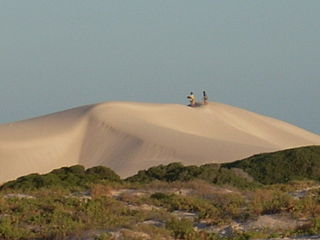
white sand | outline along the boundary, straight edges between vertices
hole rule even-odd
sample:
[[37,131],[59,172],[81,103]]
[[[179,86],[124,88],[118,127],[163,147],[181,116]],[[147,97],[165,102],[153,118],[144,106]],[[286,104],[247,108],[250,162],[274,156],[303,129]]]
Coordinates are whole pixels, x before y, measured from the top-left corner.
[[56,168],[77,164],[81,164],[87,167],[98,165],[104,165],[110,167],[123,177],[135,174],[139,170],[160,164],[165,164],[175,161],[179,161],[185,164],[196,164],[228,162],[241,159],[258,153],[308,145],[320,145],[320,136],[309,132],[284,122],[227,105],[213,102],[206,106],[195,108],[174,104],[158,104],[119,102],[109,102],[81,107],[33,119],[8,124],[0,125],[0,183],[20,176],[35,172],[44,173]]

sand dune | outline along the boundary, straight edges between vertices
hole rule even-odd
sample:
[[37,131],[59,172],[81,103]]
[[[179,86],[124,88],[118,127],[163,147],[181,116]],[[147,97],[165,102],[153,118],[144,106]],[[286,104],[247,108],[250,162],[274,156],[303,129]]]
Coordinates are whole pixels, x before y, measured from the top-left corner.
[[81,164],[87,167],[98,165],[104,165],[110,167],[123,177],[131,175],[142,169],[155,165],[178,161],[188,164],[196,164],[226,162],[237,160],[258,153],[308,145],[320,145],[320,136],[309,132],[284,122],[224,104],[211,102],[206,106],[194,108],[176,104],[158,104],[119,102],[109,102],[86,106],[23,121],[0,125],[0,183],[23,175],[36,172],[43,173],[59,167]]

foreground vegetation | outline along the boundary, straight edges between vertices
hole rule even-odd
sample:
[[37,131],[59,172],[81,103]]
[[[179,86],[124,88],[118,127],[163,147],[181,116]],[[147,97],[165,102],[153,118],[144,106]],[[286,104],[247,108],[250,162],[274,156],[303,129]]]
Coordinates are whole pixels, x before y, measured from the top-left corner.
[[[243,239],[309,235],[320,234],[320,185],[318,181],[317,173],[320,160],[318,147],[308,147],[267,154],[258,155],[247,159],[229,164],[218,165],[212,164],[200,166],[184,166],[178,163],[153,167],[124,180],[107,167],[95,167],[86,170],[80,165],[58,169],[43,175],[31,174],[3,184],[0,189],[0,239],[201,239]],[[258,223],[265,219],[275,219],[274,222],[266,223],[261,227]],[[297,163],[299,167],[293,167]]]
[[310,146],[308,147],[304,147],[269,153],[255,155],[246,159],[231,163],[223,164],[222,167],[231,168],[239,168],[243,170],[253,177],[257,181],[264,184],[286,183],[290,181],[308,179],[320,181],[320,146]]
[[71,167],[65,167],[58,169],[56,169],[47,174],[40,175],[35,173],[20,177],[16,180],[7,182],[0,187],[0,190],[11,189],[15,189],[28,190],[37,189],[45,187],[58,186],[63,187],[67,189],[74,188],[88,188],[89,185],[95,183],[99,183],[111,181],[112,182],[121,182],[120,177],[110,169],[102,166],[93,167],[86,170],[82,165],[76,165]]

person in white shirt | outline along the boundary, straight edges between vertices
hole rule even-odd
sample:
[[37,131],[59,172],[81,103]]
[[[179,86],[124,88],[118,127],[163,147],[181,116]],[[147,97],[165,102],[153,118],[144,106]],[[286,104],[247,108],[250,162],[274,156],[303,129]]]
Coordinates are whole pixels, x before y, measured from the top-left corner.
[[192,91],[189,96],[187,96],[188,100],[189,98],[190,104],[189,106],[194,107],[196,104],[195,96],[194,95]]

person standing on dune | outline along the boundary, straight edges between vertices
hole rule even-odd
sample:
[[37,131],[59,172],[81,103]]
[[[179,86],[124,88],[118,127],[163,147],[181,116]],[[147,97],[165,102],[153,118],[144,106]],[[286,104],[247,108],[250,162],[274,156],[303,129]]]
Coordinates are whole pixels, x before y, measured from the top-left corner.
[[203,104],[206,105],[208,104],[208,97],[205,91],[203,91]]

